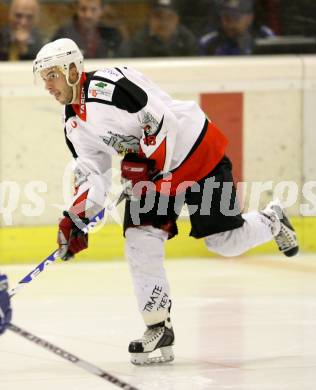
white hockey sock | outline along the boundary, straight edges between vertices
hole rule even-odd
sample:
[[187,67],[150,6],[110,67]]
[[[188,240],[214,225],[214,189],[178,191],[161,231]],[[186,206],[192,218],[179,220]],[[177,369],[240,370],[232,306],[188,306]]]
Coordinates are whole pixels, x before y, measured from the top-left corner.
[[245,221],[242,227],[225,232],[211,235],[205,238],[205,242],[209,250],[217,253],[223,256],[237,256],[252,248],[269,241],[273,239],[273,237],[268,219],[261,214],[260,212],[254,211],[242,215]]
[[169,304],[169,286],[163,264],[164,256],[164,243],[167,238],[167,233],[159,229],[154,228],[151,226],[141,226],[136,228],[127,228],[126,235],[125,253],[128,262],[133,281],[139,309],[144,319],[146,325],[152,325],[164,321],[167,316],[167,312]]

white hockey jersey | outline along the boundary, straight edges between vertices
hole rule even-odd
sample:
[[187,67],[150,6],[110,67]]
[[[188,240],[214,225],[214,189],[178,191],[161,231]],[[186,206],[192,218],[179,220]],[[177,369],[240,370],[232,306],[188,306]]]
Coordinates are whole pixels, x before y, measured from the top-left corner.
[[[217,128],[208,122],[204,113],[195,102],[174,100],[156,85],[136,70],[124,67],[106,68],[95,72],[83,74],[81,81],[80,105],[66,105],[64,118],[66,142],[76,161],[75,177],[76,193],[74,199],[74,205],[82,204],[79,213],[88,217],[97,210],[93,206],[102,207],[112,179],[106,174],[111,167],[111,159],[113,154],[123,154],[129,151],[137,152],[156,161],[156,167],[164,174],[172,173],[172,196],[175,192],[177,187],[183,180],[198,181],[214,168],[224,155],[227,140]],[[161,183],[157,183],[158,192]],[[88,209],[93,210],[89,214]]]

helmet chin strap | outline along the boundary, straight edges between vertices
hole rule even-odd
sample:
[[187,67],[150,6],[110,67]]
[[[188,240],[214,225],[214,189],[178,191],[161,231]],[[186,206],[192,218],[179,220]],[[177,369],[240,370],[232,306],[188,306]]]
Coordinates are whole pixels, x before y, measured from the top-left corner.
[[70,103],[68,104],[74,104],[77,98],[77,84],[78,83],[72,85],[72,99]]
[[63,71],[63,72],[65,75],[67,84],[71,87],[72,87],[72,98],[70,103],[67,104],[74,104],[76,102],[77,96],[77,85],[79,84],[80,80],[79,74],[77,81],[73,83],[70,82],[69,77],[69,68],[67,72]]

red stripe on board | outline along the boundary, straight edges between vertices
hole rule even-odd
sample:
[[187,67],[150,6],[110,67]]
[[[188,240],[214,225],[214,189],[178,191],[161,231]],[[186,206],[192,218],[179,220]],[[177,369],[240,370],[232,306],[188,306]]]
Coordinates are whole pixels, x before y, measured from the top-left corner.
[[235,183],[242,181],[243,175],[243,93],[204,93],[200,95],[200,105],[211,121],[215,123],[222,131],[225,134],[229,141],[227,149],[227,155],[231,160],[233,164],[233,175]]

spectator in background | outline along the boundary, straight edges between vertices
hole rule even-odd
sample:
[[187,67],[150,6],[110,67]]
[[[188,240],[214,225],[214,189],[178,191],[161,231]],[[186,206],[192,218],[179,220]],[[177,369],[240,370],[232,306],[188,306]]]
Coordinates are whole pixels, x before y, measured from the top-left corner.
[[178,56],[188,56],[196,54],[196,39],[192,33],[184,26],[180,24],[179,15],[172,1],[173,0],[155,0],[152,4],[150,12],[148,24],[142,29],[135,34],[131,47],[133,57],[155,57]]
[[103,16],[103,0],[78,0],[75,2],[76,6],[76,12],[71,22],[60,28],[52,39],[53,40],[61,38],[69,38],[75,41],[83,53],[86,58],[108,58],[129,56],[129,49],[121,34],[117,28],[103,24],[101,20]]
[[182,23],[187,27],[198,37],[205,33],[209,30],[209,26],[211,25],[215,28],[217,28],[219,19],[218,14],[218,9],[216,6],[217,0],[199,0],[195,2],[193,7],[192,0],[174,0]]
[[32,60],[43,44],[42,39],[36,27],[39,17],[39,5],[37,0],[12,0],[9,9],[9,17],[8,24],[0,30],[0,60],[8,61],[23,60]]
[[104,5],[103,10],[103,18],[102,18],[106,26],[111,27],[118,30],[121,34],[124,40],[128,41],[129,39],[129,31],[126,25],[120,16],[118,10],[116,6],[110,2],[108,2]]
[[254,22],[254,6],[255,0],[219,0],[219,5],[220,25],[218,29],[211,31],[199,39],[199,53],[202,55],[248,55],[252,53],[254,45],[255,38],[264,38],[273,36],[274,34],[271,29],[265,26],[257,26]]

